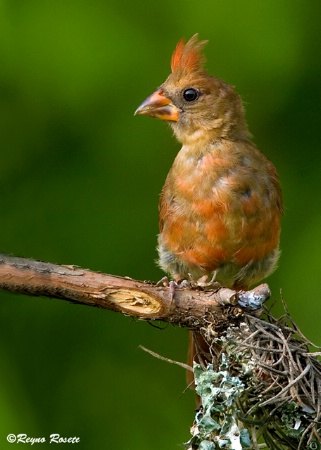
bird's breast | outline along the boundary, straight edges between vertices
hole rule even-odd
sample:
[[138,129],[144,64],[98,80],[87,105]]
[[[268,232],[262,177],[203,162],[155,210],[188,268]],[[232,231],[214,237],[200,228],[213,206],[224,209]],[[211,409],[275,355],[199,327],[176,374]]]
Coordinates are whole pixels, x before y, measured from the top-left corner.
[[217,146],[207,152],[197,151],[192,152],[189,148],[183,148],[177,156],[163,188],[160,201],[160,242],[167,250],[184,264],[190,267],[196,266],[209,273],[228,261],[232,261],[241,266],[245,265],[250,261],[260,259],[278,246],[279,234],[280,207],[276,206],[279,200],[278,184],[275,178],[275,170],[272,164],[254,147],[244,150],[244,145],[236,147],[234,143],[229,143],[224,146]]

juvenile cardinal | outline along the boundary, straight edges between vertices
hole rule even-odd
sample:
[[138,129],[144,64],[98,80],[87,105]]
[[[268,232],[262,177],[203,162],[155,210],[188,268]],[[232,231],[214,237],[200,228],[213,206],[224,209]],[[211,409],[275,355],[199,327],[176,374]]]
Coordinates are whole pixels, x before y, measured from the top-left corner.
[[[135,114],[146,115],[168,121],[182,147],[177,155],[163,187],[159,204],[159,225],[160,231],[158,239],[159,266],[177,282],[183,279],[201,279],[215,280],[224,286],[239,290],[244,289],[270,275],[276,267],[279,255],[280,219],[282,212],[282,196],[277,172],[271,161],[260,152],[253,142],[246,121],[242,100],[230,85],[218,78],[212,77],[204,67],[205,60],[202,50],[207,41],[198,41],[198,35],[194,35],[186,44],[182,40],[178,43],[171,60],[171,73],[165,82],[140,105]],[[195,347],[190,354],[191,358],[197,359]]]

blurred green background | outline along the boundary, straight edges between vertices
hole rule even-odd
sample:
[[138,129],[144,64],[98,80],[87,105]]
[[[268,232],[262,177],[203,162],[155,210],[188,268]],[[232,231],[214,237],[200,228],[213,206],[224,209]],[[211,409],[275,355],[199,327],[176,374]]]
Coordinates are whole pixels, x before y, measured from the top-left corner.
[[[282,255],[279,268],[269,281],[276,303],[274,314],[281,314],[280,289],[295,320],[310,339],[320,345],[320,253],[321,249],[320,180],[321,80],[320,29],[321,3],[314,1],[226,1],[210,0],[163,2],[99,0],[1,0],[0,5],[0,120],[1,252],[63,264],[73,264],[99,271],[142,279],[159,280],[163,273],[156,267],[157,203],[163,182],[179,147],[165,123],[142,117],[133,117],[134,110],[169,74],[170,56],[178,40],[199,32],[201,39],[210,39],[206,50],[209,72],[236,86],[246,103],[248,121],[257,144],[275,163],[282,181],[285,205],[282,234]],[[175,448],[188,438],[194,412],[194,397],[191,391],[185,392],[185,374],[183,369],[155,359],[138,349],[139,343],[169,358],[185,362],[187,331],[170,326],[160,330],[117,314],[55,300],[19,296],[0,292],[0,449],[13,448],[5,439],[9,433],[26,433],[31,437],[48,436],[52,433],[82,438],[80,444],[66,445],[62,448],[93,449],[154,449]]]

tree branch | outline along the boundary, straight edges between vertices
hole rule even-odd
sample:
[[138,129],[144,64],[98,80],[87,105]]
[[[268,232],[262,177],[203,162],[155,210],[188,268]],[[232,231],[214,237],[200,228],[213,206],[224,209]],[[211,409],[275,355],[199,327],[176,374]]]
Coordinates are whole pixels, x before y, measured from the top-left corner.
[[76,266],[58,265],[0,254],[0,289],[21,294],[50,297],[115,311],[141,319],[150,320],[160,320],[173,323],[191,328],[199,328],[210,323],[219,328],[226,326],[233,318],[240,316],[242,312],[239,303],[243,306],[250,306],[255,298],[259,305],[271,295],[267,284],[260,285],[251,291],[239,293],[230,289],[224,288],[209,291],[193,288],[180,288],[175,290],[174,300],[170,296],[168,287],[158,286],[149,282],[138,281],[127,277],[112,276],[80,268]]
[[[206,344],[208,350],[198,349],[198,363],[194,362],[193,368],[196,390],[201,400],[200,410],[196,412],[194,424],[191,429],[192,437],[186,446],[195,449],[216,448],[217,444],[234,450],[242,448],[260,449],[259,439],[261,435],[270,448],[286,449],[319,448],[321,441],[319,426],[321,419],[321,398],[317,395],[321,385],[321,364],[309,349],[311,343],[304,337],[287,312],[281,319],[275,319],[266,311],[264,320],[257,317],[263,302],[271,295],[268,286],[263,284],[252,290],[238,292],[224,288],[205,290],[209,287],[176,288],[174,297],[169,288],[146,282],[99,273],[73,266],[57,265],[0,254],[0,289],[28,295],[51,297],[115,311],[144,320],[160,320],[197,330]],[[251,309],[255,314],[246,314]]]

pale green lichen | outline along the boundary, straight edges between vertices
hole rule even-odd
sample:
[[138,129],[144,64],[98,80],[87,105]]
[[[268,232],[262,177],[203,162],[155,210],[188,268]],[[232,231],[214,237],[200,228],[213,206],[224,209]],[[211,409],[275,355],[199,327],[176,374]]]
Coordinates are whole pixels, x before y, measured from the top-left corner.
[[246,429],[240,429],[238,424],[237,417],[238,412],[237,401],[241,396],[244,391],[244,383],[237,377],[231,376],[227,370],[229,365],[228,359],[223,355],[221,364],[218,371],[214,371],[212,364],[208,365],[205,371],[199,364],[194,364],[194,372],[196,388],[196,392],[200,396],[202,406],[196,414],[194,425],[192,429],[192,437],[186,445],[189,448],[204,450],[226,449],[227,450],[241,450],[250,447],[250,436]]

